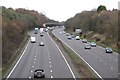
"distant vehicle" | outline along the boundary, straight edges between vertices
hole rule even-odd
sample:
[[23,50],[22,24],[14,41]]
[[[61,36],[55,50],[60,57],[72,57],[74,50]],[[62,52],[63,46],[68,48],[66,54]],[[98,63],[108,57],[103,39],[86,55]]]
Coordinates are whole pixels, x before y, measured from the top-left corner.
[[31,39],[30,37],[31,43],[35,43],[36,42],[36,38],[35,37],[31,37]]
[[35,28],[34,31],[35,34],[38,34],[38,28]]
[[108,47],[106,47],[106,53],[113,53],[113,52],[112,48]]
[[66,37],[70,40],[72,39],[71,35],[70,34],[69,36]]
[[85,39],[82,40],[83,43],[87,43],[87,40]]
[[91,44],[91,47],[96,47],[96,43],[94,42],[89,43]]
[[40,46],[44,46],[44,43],[42,42],[39,43]]
[[45,29],[45,32],[49,31],[47,30],[49,29]]
[[42,34],[44,30],[44,28],[40,28],[40,34]]
[[90,44],[86,44],[85,47],[85,49],[91,49],[91,48]]
[[80,40],[80,37],[78,36],[75,37],[76,40]]
[[45,71],[42,69],[36,69],[34,72],[34,78],[45,78]]
[[72,38],[75,38],[75,35],[71,35]]
[[43,35],[43,33],[40,33],[41,38]]
[[69,36],[71,34],[67,33],[66,32],[66,36]]

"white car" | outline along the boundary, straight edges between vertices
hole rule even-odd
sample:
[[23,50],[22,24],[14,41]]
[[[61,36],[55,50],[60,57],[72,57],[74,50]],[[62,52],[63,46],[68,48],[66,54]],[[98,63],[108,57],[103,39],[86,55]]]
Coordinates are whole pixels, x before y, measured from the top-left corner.
[[44,43],[42,42],[39,43],[40,46],[44,46]]
[[63,34],[65,34],[65,31],[63,31]]
[[32,37],[30,38],[31,42],[31,43],[35,43],[36,41],[36,37]]
[[80,40],[80,37],[78,36],[75,37],[76,40]]

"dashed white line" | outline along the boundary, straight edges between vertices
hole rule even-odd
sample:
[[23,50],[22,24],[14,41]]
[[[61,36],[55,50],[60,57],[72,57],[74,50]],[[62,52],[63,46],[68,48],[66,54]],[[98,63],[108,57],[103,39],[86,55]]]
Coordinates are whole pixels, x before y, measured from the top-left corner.
[[50,57],[50,56],[51,55],[47,56]]
[[36,60],[35,58],[34,60]]
[[33,72],[31,69],[31,74]]
[[48,54],[50,54],[49,52]]
[[36,63],[34,62],[33,62],[34,64]]
[[52,70],[49,71],[52,72]]
[[35,57],[36,57],[36,56],[35,55]]
[[33,78],[31,76],[28,78]]
[[51,61],[48,62],[51,63]]
[[76,80],[76,78],[72,70],[65,57],[62,52],[57,45],[53,40],[48,33],[47,33],[50,38],[56,46],[61,54],[63,58],[69,69],[74,79]]
[[32,67],[34,67],[33,65]]
[[112,70],[113,70],[113,67],[109,68]]
[[53,78],[53,76],[50,77]]
[[50,57],[49,60],[51,60]]
[[52,67],[51,64],[50,67]]

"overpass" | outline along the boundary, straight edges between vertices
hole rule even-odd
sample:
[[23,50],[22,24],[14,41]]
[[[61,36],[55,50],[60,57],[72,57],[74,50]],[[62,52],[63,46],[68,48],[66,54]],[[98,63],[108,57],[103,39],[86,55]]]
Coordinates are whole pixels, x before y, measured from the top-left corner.
[[65,24],[63,23],[44,23],[43,26],[46,27],[50,27],[59,26],[63,26]]

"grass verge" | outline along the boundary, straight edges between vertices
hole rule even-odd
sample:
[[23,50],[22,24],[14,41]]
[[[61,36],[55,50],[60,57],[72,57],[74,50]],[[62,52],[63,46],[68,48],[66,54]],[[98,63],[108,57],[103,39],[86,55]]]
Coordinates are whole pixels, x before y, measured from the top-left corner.
[[8,64],[3,67],[2,68],[2,77],[7,77],[7,76],[11,70],[13,66],[14,66],[16,62],[19,58],[19,57],[22,53],[22,52],[26,45],[28,41],[29,37],[30,36],[26,36],[23,41],[20,45],[19,50],[18,48],[15,52],[15,54],[11,59]]
[[81,75],[85,77],[83,78],[92,78],[92,80],[96,80],[96,76],[95,75],[92,71],[93,70],[89,70],[91,69],[83,62],[85,61],[81,61],[83,60],[79,58],[79,55],[78,57],[74,51],[73,51],[67,46],[63,43],[57,38],[53,35],[51,31],[49,33],[52,38],[57,44],[57,45],[62,47],[62,50],[60,51],[66,51],[62,53],[65,53],[63,54],[68,53],[66,54],[70,57],[69,58],[74,66],[74,67],[79,75],[83,74]]

